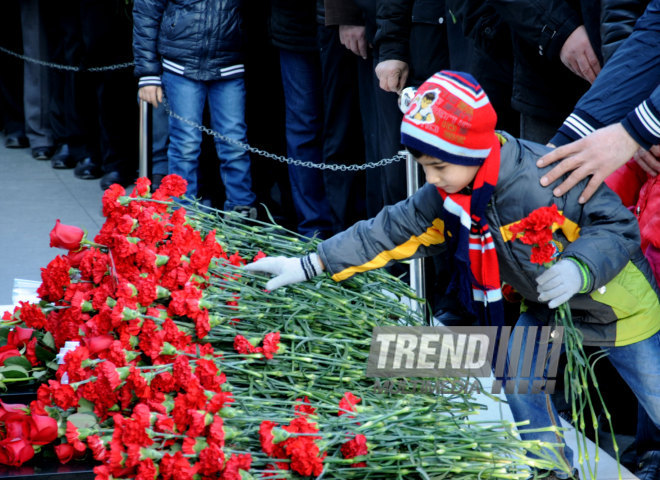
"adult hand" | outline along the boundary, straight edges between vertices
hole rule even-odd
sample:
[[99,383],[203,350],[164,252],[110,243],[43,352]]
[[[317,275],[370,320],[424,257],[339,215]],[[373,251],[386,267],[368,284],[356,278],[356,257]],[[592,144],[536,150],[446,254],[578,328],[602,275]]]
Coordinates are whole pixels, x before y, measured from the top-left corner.
[[158,103],[162,102],[163,98],[163,91],[161,86],[148,85],[140,88],[138,92],[139,98],[151,104],[156,108],[158,107]]
[[626,131],[621,124],[617,123],[597,130],[583,138],[553,150],[539,159],[536,164],[540,168],[560,160],[559,164],[542,177],[540,181],[541,185],[546,186],[554,182],[568,172],[573,172],[560,185],[553,190],[554,196],[560,196],[564,194],[587,176],[593,175],[579,198],[579,203],[585,203],[608,176],[632,157],[639,147],[637,143]]
[[407,63],[400,60],[391,59],[379,62],[376,67],[375,72],[379,80],[379,84],[380,88],[388,92],[393,92],[398,93],[403,89],[407,80],[409,72],[409,68]]
[[573,31],[566,40],[560,51],[560,59],[565,66],[575,74],[592,84],[601,69],[598,59],[590,42],[585,27],[581,25]]
[[633,157],[645,172],[653,176],[657,176],[660,172],[660,151],[660,145],[655,145],[648,151],[640,147]]
[[281,256],[273,257],[265,257],[245,266],[245,269],[252,272],[261,272],[275,275],[275,277],[268,281],[265,288],[270,291],[283,286],[308,280],[322,273],[323,267],[317,254],[313,253],[300,258],[297,257],[291,258]]
[[566,302],[581,290],[584,286],[582,276],[579,268],[573,260],[566,259],[562,259],[536,278],[538,292],[540,301],[548,301],[548,308],[555,308]]
[[349,25],[339,25],[339,37],[341,44],[351,51],[355,54],[365,59],[367,58],[367,44],[365,30],[365,26]]

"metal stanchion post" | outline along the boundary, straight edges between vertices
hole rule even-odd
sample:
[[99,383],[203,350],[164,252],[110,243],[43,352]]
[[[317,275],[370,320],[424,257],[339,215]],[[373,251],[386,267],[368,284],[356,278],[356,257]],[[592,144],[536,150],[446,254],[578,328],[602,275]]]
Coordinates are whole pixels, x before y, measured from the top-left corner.
[[139,101],[139,177],[147,177],[149,172],[148,171],[148,110],[149,103],[141,99]]
[[[416,296],[422,299],[426,299],[425,287],[424,268],[423,259],[415,259],[410,261],[410,283],[411,289],[415,292]],[[418,166],[412,155],[407,151],[401,151],[406,157],[407,191],[408,197],[412,196],[419,188]],[[422,307],[421,313],[425,315],[426,309]]]

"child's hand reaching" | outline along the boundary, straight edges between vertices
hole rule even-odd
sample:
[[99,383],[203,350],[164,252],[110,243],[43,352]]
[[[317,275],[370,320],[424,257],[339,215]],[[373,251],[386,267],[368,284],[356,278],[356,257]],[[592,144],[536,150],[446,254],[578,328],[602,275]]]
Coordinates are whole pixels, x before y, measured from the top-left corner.
[[282,256],[262,258],[244,267],[247,270],[253,272],[262,272],[275,275],[276,276],[266,283],[266,289],[271,291],[275,289],[283,286],[308,280],[322,273],[324,269],[322,264],[317,254],[313,253],[302,257],[287,258]]
[[574,260],[562,259],[536,278],[538,292],[540,301],[548,301],[548,308],[555,308],[566,302],[576,294],[583,288],[583,278],[579,268]]

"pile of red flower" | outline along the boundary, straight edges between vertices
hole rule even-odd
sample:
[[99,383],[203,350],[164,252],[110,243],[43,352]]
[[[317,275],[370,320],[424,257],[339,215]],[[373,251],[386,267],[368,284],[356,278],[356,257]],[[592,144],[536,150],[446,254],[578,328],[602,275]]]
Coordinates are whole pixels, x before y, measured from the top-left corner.
[[[43,381],[29,406],[0,405],[0,464],[19,466],[41,449],[52,448],[62,463],[89,456],[96,460],[96,479],[129,478],[140,480],[246,480],[252,477],[298,478],[302,476],[390,478],[400,472],[420,472],[420,479],[453,472],[459,463],[461,476],[473,471],[482,478],[501,478],[504,470],[518,479],[527,477],[527,464],[554,466],[550,460],[530,460],[525,449],[540,458],[541,447],[526,441],[524,449],[507,427],[463,422],[470,393],[442,397],[390,398],[374,393],[361,374],[370,349],[361,329],[356,327],[350,294],[332,301],[340,309],[320,323],[313,308],[300,316],[301,301],[265,292],[235,268],[247,262],[237,252],[227,256],[212,229],[203,234],[190,223],[197,219],[172,199],[183,195],[187,186],[181,178],[170,174],[152,195],[148,178],[140,178],[130,196],[117,184],[107,189],[103,198],[104,225],[92,242],[81,229],[57,223],[51,234],[51,246],[68,250],[43,268],[39,304],[22,303],[11,313],[5,313],[0,324],[0,339],[8,339],[0,354],[0,370]],[[384,313],[382,323],[400,324],[387,302],[399,303],[384,295],[378,306]],[[319,293],[310,287],[309,305],[318,308]],[[229,227],[218,234],[245,238],[245,231],[231,233]],[[379,285],[376,293],[357,292],[361,299],[381,295]],[[255,245],[237,247],[262,257]],[[441,444],[450,443],[452,455],[446,458]],[[366,317],[370,307],[365,302],[359,315]],[[283,405],[294,405],[294,419]],[[357,395],[345,391],[349,383]],[[517,463],[509,458],[515,450]]]
[[[149,180],[142,177],[129,197],[120,185],[113,185],[103,196],[103,213],[108,218],[93,243],[87,240],[83,230],[57,223],[51,234],[51,246],[69,250],[67,254],[57,256],[42,272],[39,306],[24,303],[3,317],[5,326],[14,326],[14,336],[24,331],[17,324],[51,333],[56,351],[68,341],[78,341],[80,346],[66,353],[55,377],[39,387],[36,400],[29,405],[29,414],[17,406],[7,410],[0,419],[5,425],[0,462],[17,466],[32,457],[33,446],[56,441],[58,426],[62,434],[54,450],[63,463],[89,452],[103,465],[96,467],[97,478],[124,477],[147,479],[191,478],[196,474],[226,479],[240,479],[240,472],[250,469],[251,456],[226,450],[223,414],[233,398],[217,365],[218,356],[210,345],[199,342],[210,330],[209,312],[203,298],[211,260],[239,265],[246,262],[237,254],[228,257],[211,232],[204,237],[186,223],[185,208],[174,208],[171,198],[183,195],[187,184],[178,176],[167,176],[158,190],[150,195]],[[48,437],[41,431],[48,426]]]

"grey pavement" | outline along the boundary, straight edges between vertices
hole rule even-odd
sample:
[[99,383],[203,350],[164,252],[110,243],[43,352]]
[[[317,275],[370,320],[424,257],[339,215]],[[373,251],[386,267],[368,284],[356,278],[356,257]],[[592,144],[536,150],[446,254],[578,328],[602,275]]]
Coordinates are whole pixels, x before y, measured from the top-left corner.
[[88,238],[93,239],[104,222],[101,203],[103,193],[98,180],[82,180],[75,177],[72,170],[54,170],[48,161],[33,160],[30,149],[8,149],[4,147],[4,135],[0,137],[0,305],[11,304],[14,278],[40,281],[40,271],[57,255],[66,252],[49,247],[49,234],[58,218],[65,224],[76,225],[88,231]]

